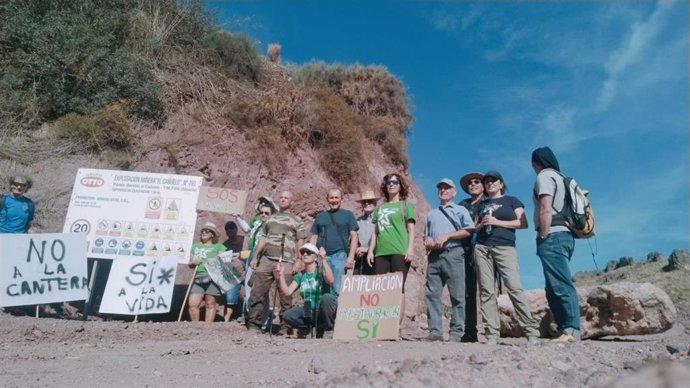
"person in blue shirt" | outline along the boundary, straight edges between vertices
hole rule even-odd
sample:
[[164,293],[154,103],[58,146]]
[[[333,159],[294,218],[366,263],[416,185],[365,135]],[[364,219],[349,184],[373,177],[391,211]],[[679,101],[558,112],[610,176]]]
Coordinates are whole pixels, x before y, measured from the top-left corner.
[[24,195],[32,187],[32,181],[29,177],[23,176],[13,176],[9,178],[10,189],[9,193],[4,193],[0,199],[0,233],[28,233],[35,214],[35,203]]

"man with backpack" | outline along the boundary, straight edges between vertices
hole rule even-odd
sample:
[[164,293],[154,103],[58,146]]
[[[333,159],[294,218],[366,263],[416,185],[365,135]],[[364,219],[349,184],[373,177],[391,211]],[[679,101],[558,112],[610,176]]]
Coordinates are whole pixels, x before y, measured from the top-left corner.
[[578,296],[572,281],[569,263],[574,251],[574,236],[567,221],[567,214],[570,210],[566,204],[566,197],[570,200],[569,186],[561,173],[557,159],[549,147],[542,147],[534,150],[531,159],[533,168],[537,175],[534,187],[534,196],[535,207],[534,220],[537,233],[537,253],[542,263],[545,279],[545,291],[548,304],[558,328],[560,335],[553,340],[560,342],[568,342],[580,340],[580,318]]
[[0,233],[28,233],[35,214],[35,203],[24,195],[32,187],[32,180],[25,176],[13,176],[9,178],[10,192],[2,194],[0,198]]

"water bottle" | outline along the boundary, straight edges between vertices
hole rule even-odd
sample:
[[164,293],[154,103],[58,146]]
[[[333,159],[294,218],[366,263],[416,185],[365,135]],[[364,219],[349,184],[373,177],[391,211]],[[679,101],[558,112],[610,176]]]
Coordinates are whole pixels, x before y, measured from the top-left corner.
[[[487,235],[491,235],[492,233],[492,225],[487,225],[485,228],[486,233]],[[491,208],[489,208],[488,212],[488,216],[492,217],[493,209]]]

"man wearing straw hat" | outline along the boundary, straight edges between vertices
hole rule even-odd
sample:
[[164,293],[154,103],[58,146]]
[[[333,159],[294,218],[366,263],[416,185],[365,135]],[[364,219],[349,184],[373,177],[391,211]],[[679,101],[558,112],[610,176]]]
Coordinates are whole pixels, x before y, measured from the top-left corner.
[[19,175],[10,177],[9,181],[10,189],[9,193],[4,193],[0,198],[0,233],[28,233],[35,214],[35,203],[24,195],[32,187],[32,181],[29,177]]
[[362,211],[362,215],[356,219],[359,227],[358,234],[359,247],[357,249],[355,254],[356,258],[354,273],[361,275],[375,275],[374,268],[368,264],[366,258],[368,251],[370,240],[373,234],[375,225],[372,221],[372,215],[376,207],[379,198],[373,190],[368,189],[361,192],[359,201]]

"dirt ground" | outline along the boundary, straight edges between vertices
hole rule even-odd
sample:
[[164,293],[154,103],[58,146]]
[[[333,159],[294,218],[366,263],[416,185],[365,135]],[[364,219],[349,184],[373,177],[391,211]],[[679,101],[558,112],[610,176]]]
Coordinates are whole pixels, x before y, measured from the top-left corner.
[[[681,323],[664,334],[564,344],[556,344],[545,339],[531,346],[525,339],[504,338],[495,346],[478,343],[427,342],[408,340],[379,342],[335,341],[331,339],[301,339],[285,336],[270,336],[248,332],[238,320],[229,323],[147,322],[37,318],[0,312],[0,373],[4,387],[62,386],[79,387],[133,386],[142,387],[172,386],[370,386],[433,387],[456,386],[481,387],[491,385],[506,387],[543,387],[609,386],[682,387],[690,378],[690,337]],[[412,338],[412,333],[403,332],[402,338]]]

